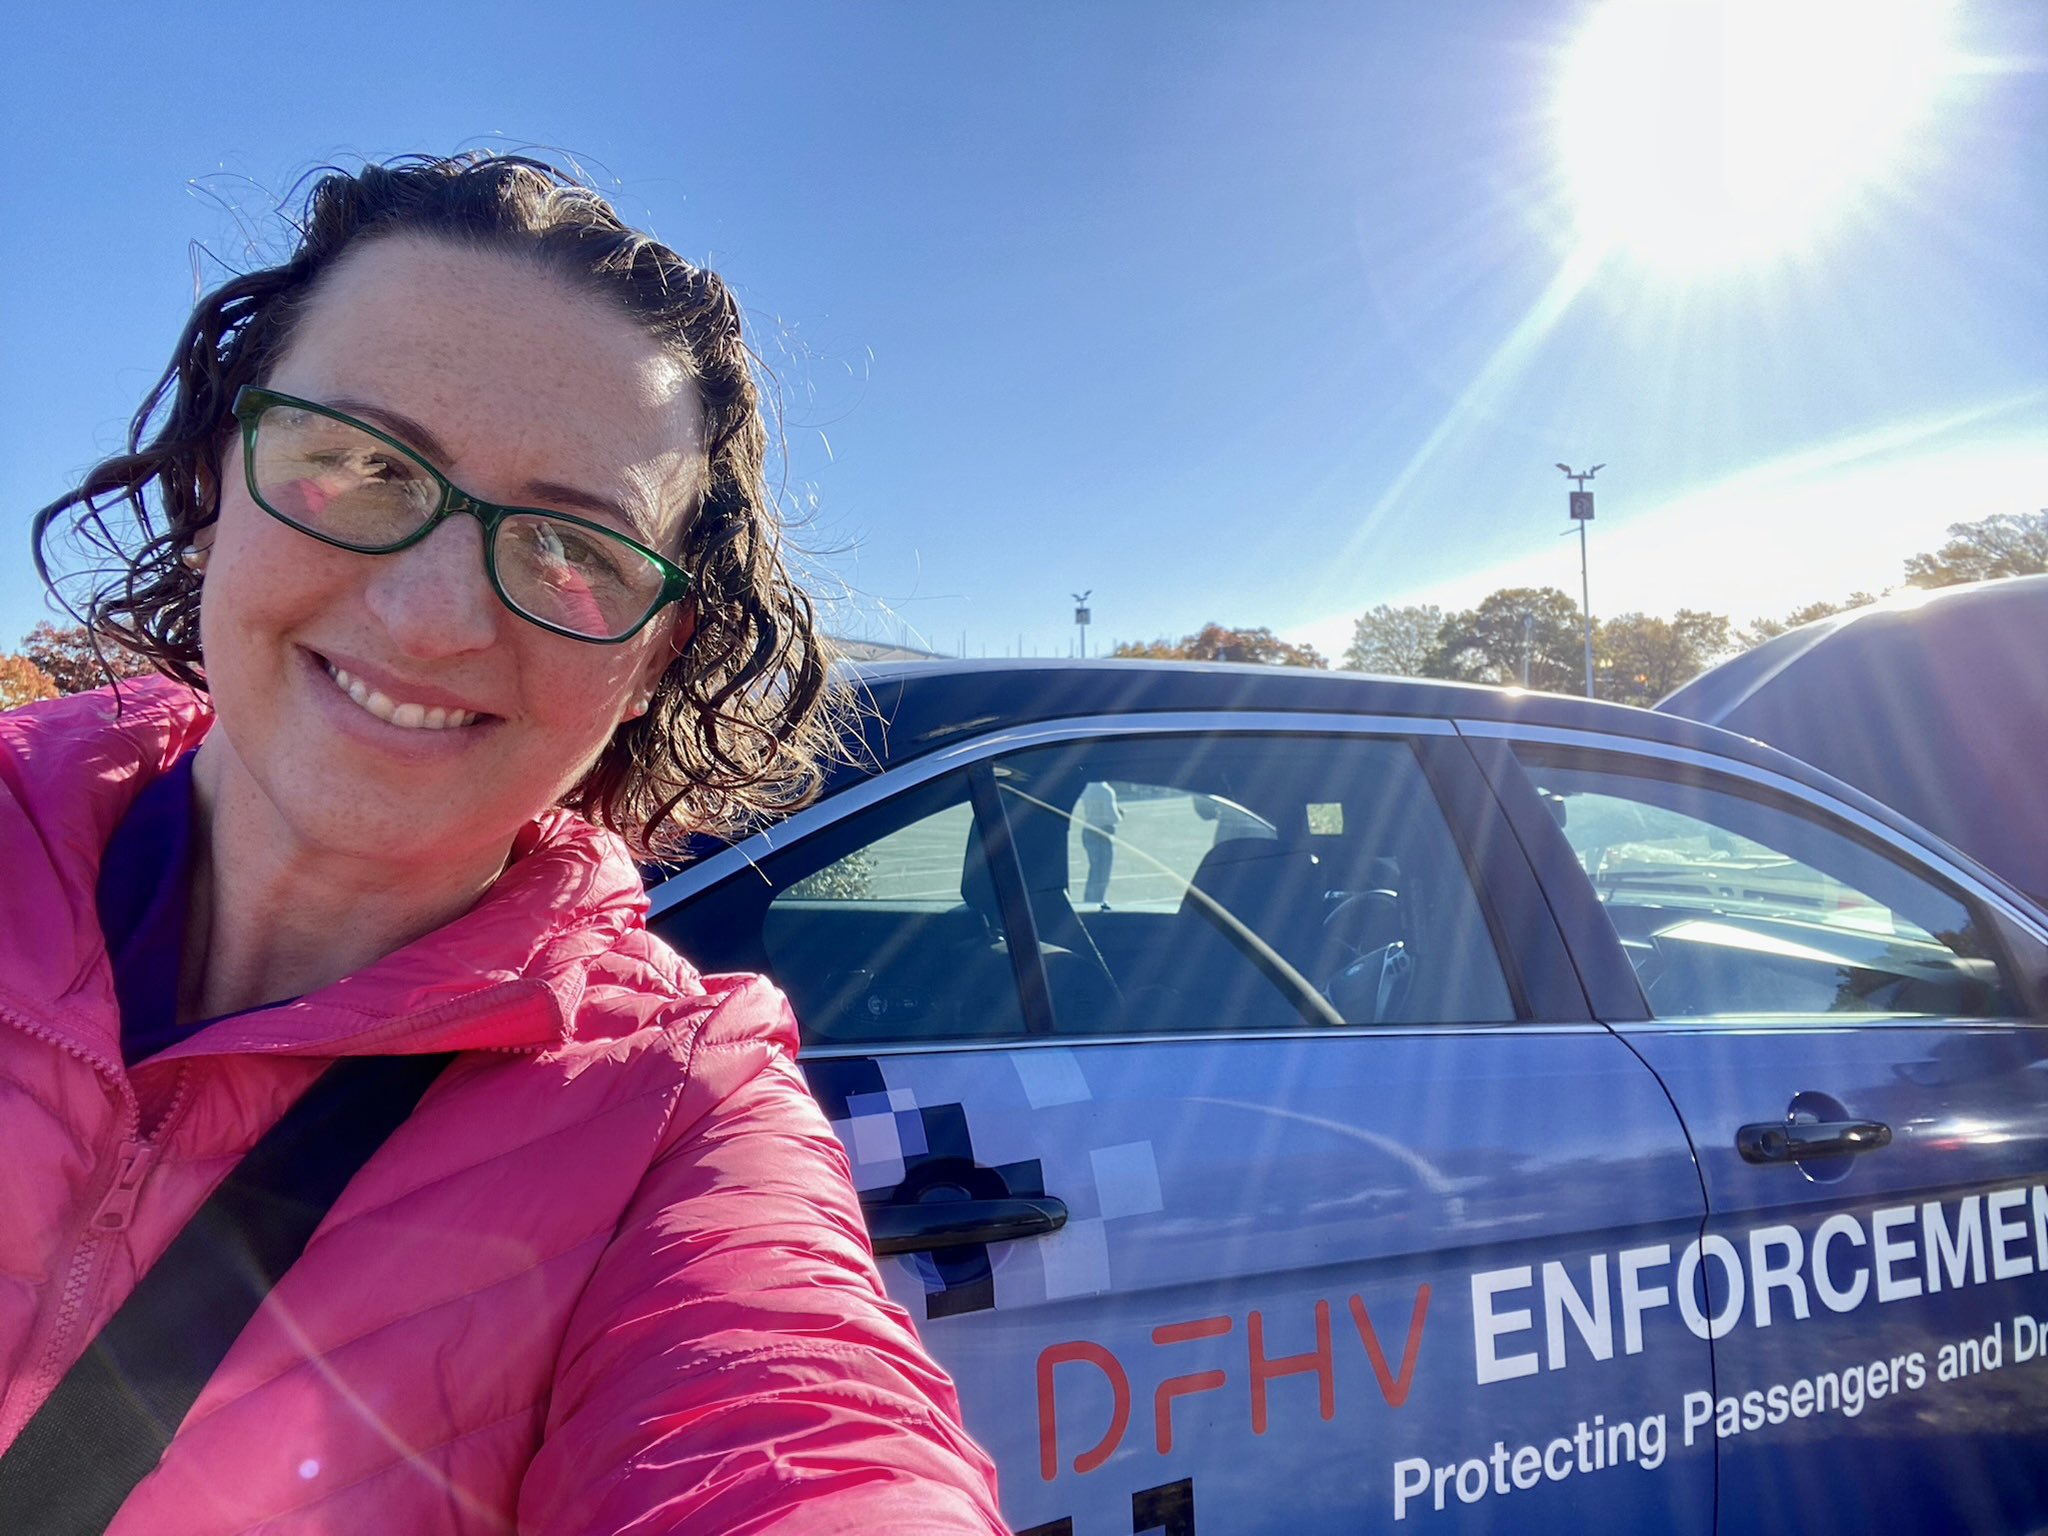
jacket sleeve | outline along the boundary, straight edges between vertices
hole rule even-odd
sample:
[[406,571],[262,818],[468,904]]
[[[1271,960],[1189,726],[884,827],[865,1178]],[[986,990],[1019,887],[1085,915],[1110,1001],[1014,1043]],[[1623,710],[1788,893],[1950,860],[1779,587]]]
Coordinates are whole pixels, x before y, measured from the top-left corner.
[[680,1030],[687,1074],[666,1138],[568,1324],[543,1441],[522,1485],[519,1530],[539,1536],[602,1533],[890,1532],[905,1536],[1003,1533],[990,1462],[962,1429],[953,1385],[920,1347],[908,1318],[884,1293],[876,1273],[843,1153],[794,1067],[795,1028],[779,992],[755,979],[728,991],[694,1032]]

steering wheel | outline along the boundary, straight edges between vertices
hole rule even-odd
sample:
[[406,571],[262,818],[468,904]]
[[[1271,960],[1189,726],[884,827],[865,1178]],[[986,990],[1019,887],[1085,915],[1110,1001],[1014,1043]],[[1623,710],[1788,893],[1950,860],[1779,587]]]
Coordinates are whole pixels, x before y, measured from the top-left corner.
[[1327,913],[1321,927],[1316,971],[1319,985],[1327,986],[1328,981],[1370,953],[1403,936],[1404,923],[1398,893],[1387,889],[1374,889],[1348,895]]
[[1346,1022],[1388,1022],[1400,1019],[1412,986],[1415,962],[1403,940],[1396,939],[1364,956],[1331,978],[1324,991]]
[[1348,896],[1329,912],[1323,923],[1318,985],[1347,1021],[1380,1022],[1398,1014],[1412,986],[1414,960],[1403,939],[1404,922],[1398,892],[1376,888]]

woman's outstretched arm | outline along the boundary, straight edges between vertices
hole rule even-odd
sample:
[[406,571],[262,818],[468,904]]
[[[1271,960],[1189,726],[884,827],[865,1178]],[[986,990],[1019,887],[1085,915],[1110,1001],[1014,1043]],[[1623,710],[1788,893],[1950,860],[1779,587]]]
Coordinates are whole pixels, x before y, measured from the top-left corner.
[[764,981],[739,986],[674,1038],[685,1077],[665,1142],[569,1322],[543,1444],[521,1490],[519,1529],[540,1536],[621,1532],[889,1532],[897,1536],[1003,1533],[990,1462],[961,1429],[953,1386],[922,1350],[905,1315],[880,1288],[842,1152],[794,1066],[795,1028],[782,997]]

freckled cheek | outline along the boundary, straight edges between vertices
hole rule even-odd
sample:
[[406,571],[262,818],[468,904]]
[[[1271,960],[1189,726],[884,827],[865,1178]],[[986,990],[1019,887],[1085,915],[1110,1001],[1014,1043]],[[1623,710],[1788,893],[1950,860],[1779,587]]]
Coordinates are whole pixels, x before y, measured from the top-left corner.
[[223,642],[234,636],[259,636],[293,630],[360,596],[364,557],[324,546],[273,523],[275,537],[268,528],[246,525],[226,531],[216,541],[201,598],[203,639],[212,662],[216,635]]
[[260,664],[260,653],[268,653],[276,665],[288,646],[323,617],[345,606],[348,589],[316,560],[305,563],[254,561],[229,566],[220,583],[214,581],[211,566],[200,610],[209,667],[219,664],[222,644],[257,653],[243,656],[244,664]]
[[579,700],[576,708],[577,729],[581,735],[600,742],[609,738],[635,691],[632,676],[622,673],[598,682],[586,677],[579,682],[565,685],[581,692],[572,696]]
[[220,516],[215,525],[207,575],[209,592],[215,579],[216,566],[230,566],[240,579],[251,580],[279,593],[328,585],[359,570],[365,557],[325,544],[292,528],[263,512],[243,492],[233,491],[223,498]]
[[535,629],[530,635],[516,632],[532,627],[517,625],[513,642],[521,647],[520,666],[522,693],[535,719],[560,734],[565,755],[571,756],[604,744],[637,688],[644,652],[635,646],[602,647],[553,636]]

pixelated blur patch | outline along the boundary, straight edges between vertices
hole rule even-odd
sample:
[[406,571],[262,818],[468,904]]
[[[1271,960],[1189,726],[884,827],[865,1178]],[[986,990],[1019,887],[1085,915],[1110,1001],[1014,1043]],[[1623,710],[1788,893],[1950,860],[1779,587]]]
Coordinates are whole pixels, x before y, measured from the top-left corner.
[[1106,1218],[1151,1214],[1164,1209],[1159,1174],[1152,1145],[1149,1140],[1093,1149],[1089,1152],[1101,1215]]
[[1190,1478],[1133,1493],[1132,1499],[1132,1530],[1136,1536],[1195,1536],[1195,1507],[1193,1483]]
[[[906,1158],[905,1178],[892,1198],[911,1202],[933,1188],[943,1188],[963,1198],[984,1199],[1045,1194],[1042,1164],[1036,1159],[989,1168],[974,1163],[971,1142],[966,1141],[964,1113],[957,1123],[942,1111],[961,1109],[958,1105],[927,1108],[926,1132],[930,1150],[921,1157]],[[972,1244],[909,1256],[926,1292],[926,1319],[937,1319],[995,1307],[994,1271],[987,1244]]]
[[850,1094],[847,1099],[848,1117],[832,1123],[854,1161],[857,1186],[869,1190],[881,1183],[899,1183],[906,1173],[906,1159],[929,1152],[924,1116],[914,1107],[914,1099],[906,1090],[892,1089],[886,1095],[867,1093]]
[[[1044,1195],[1043,1165],[1035,1158],[987,1168],[978,1162],[964,1104],[917,1105],[914,1090],[888,1084],[881,1062],[874,1058],[833,1058],[802,1063],[812,1092],[847,1149],[864,1204],[911,1204],[948,1198],[977,1199]],[[927,1321],[991,1308],[995,1306],[994,1271],[986,1244],[975,1244],[905,1256],[925,1291]]]
[[[1191,1478],[1134,1492],[1131,1497],[1131,1529],[1134,1536],[1196,1536],[1193,1482]],[[1020,1530],[1016,1536],[1075,1536],[1074,1520],[1068,1516]]]
[[885,1112],[878,1114],[855,1114],[846,1123],[851,1144],[849,1149],[855,1161],[865,1164],[891,1160],[900,1161],[905,1153],[896,1116]]
[[843,1121],[851,1118],[850,1099],[860,1096],[875,1095],[887,1098],[888,1090],[879,1062],[873,1058],[852,1058],[801,1060],[801,1067],[812,1093],[829,1121]]
[[1063,1228],[1039,1241],[1044,1293],[1047,1300],[1102,1294],[1111,1289],[1106,1228],[1101,1218],[1070,1219]]
[[1092,1095],[1075,1053],[1068,1048],[1042,1047],[1012,1053],[1010,1059],[1028,1104],[1034,1109],[1087,1101]]

